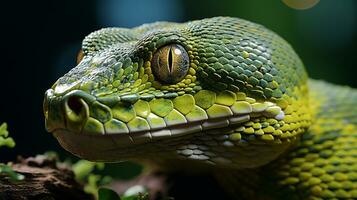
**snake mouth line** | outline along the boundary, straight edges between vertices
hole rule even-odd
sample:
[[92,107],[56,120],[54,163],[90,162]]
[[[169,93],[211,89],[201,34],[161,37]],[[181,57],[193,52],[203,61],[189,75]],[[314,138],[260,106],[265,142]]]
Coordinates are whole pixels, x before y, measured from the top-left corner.
[[[253,118],[265,117],[274,119],[280,121],[284,116],[284,111],[274,103],[270,102],[256,102],[238,101],[230,103],[230,105],[218,104],[214,104],[205,109],[193,104],[190,109],[185,111],[183,106],[173,107],[170,100],[154,99],[150,102],[138,100],[130,105],[116,107],[115,105],[110,107],[98,100],[93,96],[87,94],[81,91],[72,91],[58,100],[59,105],[55,104],[50,108],[57,108],[62,107],[62,109],[54,110],[48,118],[49,126],[46,128],[51,132],[59,132],[58,130],[69,132],[80,135],[92,135],[100,136],[111,135],[129,142],[134,143],[141,141],[145,142],[168,137],[173,138],[197,132],[226,127],[234,127],[238,124],[246,122]],[[182,97],[194,101],[192,96],[187,95]],[[49,97],[54,96],[50,92]],[[183,99],[181,104],[185,105]],[[55,121],[56,118],[61,120]],[[56,97],[51,99],[56,100]]]
[[117,161],[119,156],[121,161],[127,160],[147,145],[152,144],[155,149],[155,144],[159,144],[162,140],[169,141],[181,140],[196,136],[200,134],[219,134],[222,128],[232,127],[232,128],[250,120],[251,116],[247,115],[242,115],[230,117],[223,117],[214,119],[210,119],[193,122],[171,126],[159,129],[132,132],[124,134],[104,134],[104,135],[85,133],[86,132],[78,133],[65,128],[58,128],[53,131],[52,132],[62,147],[68,151],[78,156],[89,160],[110,162]]
[[63,134],[74,134],[80,136],[87,136],[93,138],[113,138],[116,144],[119,145],[140,144],[162,139],[169,138],[175,138],[180,137],[191,134],[203,133],[205,131],[217,131],[219,134],[219,128],[223,128],[231,126],[237,126],[242,123],[249,121],[251,117],[250,114],[240,115],[203,120],[188,123],[169,126],[162,128],[155,128],[148,130],[135,131],[127,133],[107,134],[101,134],[103,135],[87,133],[82,130],[79,134],[66,128],[58,128],[53,130],[54,135]]
[[78,156],[89,160],[111,162],[116,161],[119,156],[121,161],[129,159],[139,149],[130,147],[143,147],[147,144],[157,144],[157,142],[164,140],[170,140],[172,141],[189,137],[197,136],[199,134],[220,134],[220,128],[227,128],[227,127],[241,124],[250,120],[249,114],[237,116],[203,120],[189,123],[165,127],[165,128],[141,131],[132,132],[124,134],[106,134],[102,135],[98,134],[92,134],[83,132],[81,133],[77,133],[66,128],[57,128],[51,132],[55,136],[62,147],[68,151]]

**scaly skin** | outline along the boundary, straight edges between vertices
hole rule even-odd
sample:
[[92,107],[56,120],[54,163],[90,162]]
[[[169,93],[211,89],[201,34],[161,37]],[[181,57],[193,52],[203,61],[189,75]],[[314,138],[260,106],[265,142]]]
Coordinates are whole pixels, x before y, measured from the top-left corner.
[[[161,22],[145,25],[131,29],[117,28],[107,28],[92,33],[84,39],[78,65],[57,81],[46,93],[44,108],[47,130],[53,133],[63,147],[76,155],[90,160],[103,161],[120,161],[133,159],[144,162],[149,161],[166,170],[186,170],[219,173],[218,179],[230,194],[240,199],[274,198],[311,199],[357,199],[357,116],[355,108],[357,101],[357,92],[353,89],[332,85],[319,81],[309,80],[302,62],[287,42],[271,31],[260,25],[236,18],[217,17],[180,24]],[[165,70],[173,72],[170,76]]]

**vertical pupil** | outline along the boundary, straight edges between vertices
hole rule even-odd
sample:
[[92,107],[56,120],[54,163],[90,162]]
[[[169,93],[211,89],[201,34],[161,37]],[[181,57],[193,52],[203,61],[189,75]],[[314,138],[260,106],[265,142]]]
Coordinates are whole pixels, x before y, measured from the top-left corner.
[[176,44],[173,44],[162,47],[154,54],[151,62],[153,66],[152,67],[153,72],[157,79],[167,84],[177,83],[183,79],[186,75],[189,69],[189,58],[187,53],[184,48],[180,45]]
[[173,60],[172,55],[173,57],[172,53],[173,55],[172,46],[169,50],[168,61],[169,71],[171,75],[173,69],[173,65],[172,67],[173,64]]

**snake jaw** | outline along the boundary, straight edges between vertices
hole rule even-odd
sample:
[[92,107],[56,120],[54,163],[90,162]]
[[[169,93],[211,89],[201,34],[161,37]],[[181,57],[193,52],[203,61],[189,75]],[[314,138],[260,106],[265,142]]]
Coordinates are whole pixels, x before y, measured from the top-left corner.
[[[62,96],[54,96],[51,88],[47,93],[47,101],[51,106],[58,107],[54,102],[63,102],[60,119],[64,119],[61,125],[55,120],[58,113],[47,108],[47,114],[48,130],[53,133],[63,147],[67,150],[86,159],[106,161],[115,161],[129,159],[137,156],[137,146],[146,146],[154,151],[158,149],[152,148],[158,143],[163,143],[180,140],[175,146],[179,147],[193,139],[213,141],[219,137],[224,136],[230,139],[224,144],[229,146],[229,144],[244,145],[245,141],[251,136],[260,134],[264,127],[258,129],[250,122],[259,120],[261,117],[270,118],[274,121],[283,120],[284,112],[275,103],[269,102],[260,103],[251,98],[246,97],[237,99],[237,95],[226,91],[218,93],[206,90],[202,90],[194,95],[184,95],[169,99],[154,99],[147,101],[139,99],[129,105],[129,101],[121,102],[112,102],[121,98],[115,98],[95,97],[83,91],[74,90]],[[271,143],[274,138],[279,136],[268,137],[263,135],[258,136],[262,143]],[[272,135],[274,131],[266,127],[267,135]],[[187,152],[179,150],[177,152],[181,157]],[[201,158],[196,156],[191,158],[193,160]],[[239,92],[238,96],[244,96]],[[252,127],[256,128],[251,132]],[[135,150],[127,151],[131,148]],[[274,142],[279,142],[279,139]]]

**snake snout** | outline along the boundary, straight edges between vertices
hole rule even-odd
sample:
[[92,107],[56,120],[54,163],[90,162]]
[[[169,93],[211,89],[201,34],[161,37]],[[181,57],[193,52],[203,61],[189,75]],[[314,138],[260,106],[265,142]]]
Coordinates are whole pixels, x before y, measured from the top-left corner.
[[46,129],[50,132],[60,129],[68,128],[76,132],[80,132],[82,125],[86,122],[89,117],[89,107],[96,98],[82,91],[76,90],[70,92],[64,95],[65,96],[56,95],[52,89],[49,89],[45,95],[43,106],[46,123]]

